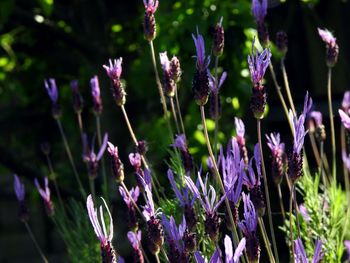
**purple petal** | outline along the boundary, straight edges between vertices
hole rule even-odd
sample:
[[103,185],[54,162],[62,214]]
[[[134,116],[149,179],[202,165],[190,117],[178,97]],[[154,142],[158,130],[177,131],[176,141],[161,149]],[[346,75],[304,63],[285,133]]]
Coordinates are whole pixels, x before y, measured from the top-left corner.
[[106,132],[103,139],[103,142],[96,158],[97,161],[99,161],[102,157],[106,149],[108,140],[108,135]]

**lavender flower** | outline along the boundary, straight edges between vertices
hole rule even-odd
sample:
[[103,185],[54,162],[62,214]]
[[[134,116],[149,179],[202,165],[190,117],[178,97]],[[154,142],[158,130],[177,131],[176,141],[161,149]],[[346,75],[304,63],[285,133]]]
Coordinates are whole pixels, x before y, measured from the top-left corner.
[[99,151],[97,155],[95,154],[94,149],[95,137],[92,139],[91,146],[89,147],[87,135],[84,132],[83,137],[83,161],[87,163],[88,171],[88,175],[92,178],[96,178],[98,170],[98,163],[103,156],[104,153],[107,146],[108,138],[108,134],[104,134],[103,142]]
[[148,235],[148,244],[150,249],[153,254],[158,254],[161,247],[164,241],[164,234],[162,226],[159,219],[157,217],[160,213],[159,209],[155,210],[152,194],[150,187],[146,184],[144,188],[145,188],[146,199],[146,203],[143,210],[143,214],[147,223]]
[[59,104],[58,103],[58,91],[55,79],[51,78],[48,80],[44,80],[44,84],[48,94],[52,103],[52,114],[55,119],[58,119],[61,115],[61,109]]
[[153,41],[156,36],[156,23],[155,19],[154,14],[158,8],[159,2],[158,0],[145,0],[143,1],[145,9],[144,22],[144,33],[146,40],[151,41]]
[[224,200],[225,196],[226,195],[222,196],[220,200],[216,202],[216,197],[217,195],[215,189],[210,184],[208,192],[207,187],[208,175],[203,183],[200,173],[198,173],[198,180],[202,194],[200,194],[200,190],[198,188],[194,183],[190,177],[185,176],[185,181],[187,185],[193,194],[199,201],[205,211],[206,216],[205,223],[205,230],[206,232],[214,243],[217,241],[219,233],[220,219],[218,216],[216,211],[221,204]]
[[205,49],[204,40],[202,36],[198,32],[196,37],[193,33],[192,35],[196,48],[196,57],[197,61],[196,66],[196,71],[193,80],[193,86],[192,88],[194,95],[195,100],[198,105],[202,106],[206,104],[207,102],[210,91],[209,80],[209,73],[208,68],[210,61],[210,57],[205,57]]
[[320,142],[325,141],[326,137],[326,134],[325,127],[322,122],[322,113],[318,111],[312,111],[309,115],[310,121],[308,122],[313,122],[314,124],[315,125],[311,124],[311,125],[316,127],[316,137]]
[[176,135],[176,137],[174,141],[174,144],[170,145],[172,146],[179,149],[180,151],[182,160],[186,173],[191,173],[191,172],[193,169],[193,159],[190,153],[189,152],[188,148],[185,134],[179,134],[181,135]]
[[72,102],[74,111],[78,114],[80,114],[83,108],[83,99],[80,93],[79,89],[79,85],[77,80],[72,80],[70,84],[72,91],[73,95],[73,99]]
[[126,93],[120,78],[122,71],[122,65],[121,67],[122,62],[122,58],[118,58],[120,59],[109,60],[109,66],[105,65],[103,65],[104,68],[111,81],[112,85],[112,94],[117,105],[120,106],[124,105],[126,101]]
[[267,96],[265,88],[261,83],[264,76],[266,70],[269,64],[271,56],[271,53],[269,48],[264,49],[260,55],[255,49],[255,37],[252,44],[252,54],[250,57],[248,54],[248,62],[251,78],[253,85],[253,91],[251,99],[250,106],[255,118],[259,119],[263,118],[264,113],[266,104]]
[[130,153],[129,156],[129,160],[131,165],[134,167],[135,171],[135,172],[139,173],[141,169],[142,162],[141,162],[142,160],[141,155],[138,153]]
[[305,221],[306,222],[310,222],[311,218],[306,208],[302,203],[300,206],[299,204],[299,211]]
[[338,112],[340,116],[341,120],[342,123],[347,130],[350,130],[350,119],[349,115],[344,112],[343,110],[339,109]]
[[108,147],[107,149],[111,157],[111,163],[113,175],[116,181],[118,182],[122,182],[124,179],[124,166],[119,157],[118,151],[118,147],[115,146],[111,143],[109,142],[107,143]]
[[222,55],[224,47],[224,29],[222,25],[223,19],[223,17],[221,17],[219,23],[218,22],[214,30],[213,43],[213,54],[218,57]]
[[100,115],[101,114],[103,110],[103,106],[101,98],[100,90],[99,81],[97,76],[94,76],[94,77],[90,79],[91,91],[93,101],[93,105],[94,113],[98,115]]
[[[298,239],[294,241],[294,255],[295,263],[307,263],[309,262],[307,258],[307,256],[304,247],[300,238],[298,238]],[[324,253],[322,253],[322,243],[320,240],[316,240],[316,244],[314,254],[311,263],[319,263],[323,259]]]
[[271,133],[270,136],[266,135],[267,140],[267,144],[271,151],[272,162],[271,165],[271,173],[274,181],[277,185],[281,183],[282,181],[285,170],[284,167],[285,167],[284,163],[285,157],[285,144],[281,142],[279,133]]
[[342,102],[342,108],[344,112],[348,112],[348,111],[350,108],[350,91],[346,91],[344,94]]
[[221,102],[221,98],[219,94],[220,89],[226,79],[228,73],[224,72],[223,72],[219,82],[219,78],[217,79],[212,75],[209,72],[209,84],[211,91],[210,98],[210,115],[213,119],[222,117],[221,116],[222,108]]
[[175,56],[173,56],[170,62],[170,76],[175,82],[175,83],[179,82],[181,78],[182,72],[179,59]]
[[185,234],[186,228],[186,221],[184,217],[183,220],[181,224],[177,227],[174,219],[171,215],[170,220],[171,221],[168,220],[164,213],[162,215],[162,221],[165,231],[167,235],[167,242],[169,245],[169,252],[168,256],[169,260],[170,263],[177,263],[178,261],[183,262],[188,262],[189,258],[187,251],[185,251],[185,247],[183,242],[182,240]]
[[[221,263],[221,251],[219,248],[215,250],[212,256],[209,261],[209,263]],[[203,257],[199,251],[196,251],[194,255],[194,260],[195,258],[196,263],[206,263],[206,261]]]
[[233,247],[232,242],[229,236],[227,234],[224,239],[225,251],[225,263],[238,263],[240,262],[239,259],[242,255],[246,245],[246,239],[244,238],[242,238],[237,247],[234,253],[233,252]]
[[235,117],[236,138],[236,139],[240,149],[240,154],[241,156],[244,160],[246,165],[248,165],[249,160],[248,156],[248,152],[246,147],[245,134],[245,126],[243,122],[240,118]]
[[144,260],[140,244],[141,240],[141,230],[140,230],[136,233],[135,233],[131,231],[128,232],[127,236],[134,250],[134,262],[137,263],[143,263],[144,261]]
[[163,72],[163,89],[165,94],[169,97],[174,97],[176,88],[176,85],[174,80],[172,77],[172,69],[170,65],[170,62],[167,55],[167,52],[164,52],[159,54],[160,58],[160,62],[162,66]]
[[244,220],[241,221],[238,225],[239,227],[242,231],[246,239],[246,250],[249,261],[254,262],[259,262],[260,254],[260,247],[259,240],[257,234],[257,222],[258,218],[253,204],[250,200],[249,194],[246,196],[243,192],[242,194],[244,206]]
[[[87,202],[86,204],[90,221],[94,229],[95,233],[99,240],[101,245],[101,249],[102,261],[104,263],[117,263],[116,256],[112,243],[113,235],[113,220],[111,214],[105,201],[101,196],[101,198],[107,211],[109,218],[110,223],[109,228],[109,233],[107,233],[106,225],[104,219],[102,205],[97,210],[94,206],[94,204],[91,194],[87,198]],[[98,211],[100,212],[100,219],[99,221]]]
[[51,193],[48,184],[48,177],[45,177],[44,181],[45,185],[44,188],[41,188],[39,183],[37,179],[35,178],[34,182],[42,198],[43,199],[47,214],[51,217],[54,213],[54,207],[53,203],[51,199]]
[[255,20],[257,24],[257,28],[259,39],[262,44],[267,45],[268,43],[269,37],[267,29],[264,22],[266,14],[267,14],[267,0],[252,0],[252,13]]
[[136,231],[138,227],[138,223],[135,206],[133,205],[137,202],[140,192],[139,188],[137,185],[135,188],[131,188],[130,192],[129,190],[130,196],[130,197],[124,189],[123,187],[119,187],[119,191],[123,199],[127,206],[128,212],[128,226],[130,230]]
[[326,44],[327,49],[326,54],[326,58],[327,66],[329,67],[333,67],[336,63],[338,59],[339,51],[339,47],[337,43],[336,44],[336,39],[331,32],[326,29],[323,29],[317,28],[319,34],[321,38]]
[[15,174],[14,175],[14,189],[17,199],[19,203],[19,214],[18,212],[19,218],[23,221],[25,221],[29,218],[28,209],[25,202],[25,188],[23,183],[21,182],[19,177]]
[[187,184],[185,187],[178,188],[175,181],[173,173],[171,169],[168,169],[167,175],[170,183],[176,196],[180,203],[180,206],[184,207],[184,213],[187,226],[190,231],[194,228],[197,223],[197,217],[196,213],[194,209],[194,202],[196,198],[195,196],[191,199],[190,200],[189,193],[190,190]]
[[[264,216],[266,207],[264,194],[263,193],[261,187],[261,160],[260,155],[259,144],[256,144],[254,148],[254,157],[252,158],[251,159],[247,168],[248,172],[248,175],[244,173],[243,182],[247,187],[250,192],[250,198],[255,208],[258,212],[258,214],[260,217]],[[254,159],[255,167],[256,173],[255,173],[253,165],[253,161]]]
[[288,38],[287,33],[283,31],[280,31],[276,33],[276,45],[278,50],[285,56],[288,50]]

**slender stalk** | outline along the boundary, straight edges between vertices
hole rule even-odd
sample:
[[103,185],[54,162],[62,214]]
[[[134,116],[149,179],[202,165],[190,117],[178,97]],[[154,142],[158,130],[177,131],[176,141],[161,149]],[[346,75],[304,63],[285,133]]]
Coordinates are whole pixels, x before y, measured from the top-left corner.
[[48,260],[41,249],[31,229],[28,223],[26,222],[28,221],[23,221],[24,224],[29,234],[29,235],[33,242],[41,257],[43,261],[43,262],[47,263],[49,262]]
[[294,116],[296,116],[296,112],[292,96],[290,90],[288,78],[284,62],[285,58],[283,57],[281,60],[281,68],[284,81],[286,91],[288,100],[289,100],[289,103],[293,112]]
[[[349,197],[350,194],[350,189],[349,176],[347,168],[344,162],[343,165],[343,170],[345,186],[346,192]],[[343,125],[341,125],[341,147],[342,153],[345,152],[346,154],[346,138],[345,129]]]
[[296,192],[296,187],[293,187],[293,200],[295,213],[296,221],[297,226],[298,236],[300,236],[300,226],[298,214],[299,214],[299,209],[298,207],[296,197],[297,199]]
[[[204,134],[208,150],[209,155],[211,159],[214,169],[214,173],[220,186],[223,195],[225,195],[225,189],[219,173],[217,165],[212,150],[209,138],[206,124],[205,119],[205,115],[204,106],[200,106],[200,108],[202,123],[204,131]],[[229,214],[230,222],[232,226],[233,238],[234,245],[237,246],[239,241],[236,226],[233,218],[232,213],[227,197],[225,197],[225,202],[227,210]]]
[[217,150],[218,152],[217,146],[218,140],[219,122],[219,118],[218,95],[219,97],[218,86],[219,82],[218,81],[218,62],[219,58],[217,55],[215,58],[215,62],[214,73],[215,81],[214,86],[215,84],[215,90],[218,92],[213,92],[214,97],[215,109],[215,122],[214,141],[214,155],[216,159],[217,157]]
[[258,220],[258,222],[261,234],[263,238],[266,249],[270,260],[269,262],[272,263],[276,262],[272,252],[271,247],[266,231],[263,220],[259,217]]
[[328,96],[329,116],[330,120],[331,132],[332,152],[332,170],[333,180],[336,181],[336,151],[335,132],[334,126],[333,111],[332,102],[331,83],[331,78],[332,70],[330,66],[328,69],[328,77],[327,84]]
[[[319,168],[319,172],[322,178],[323,182],[323,183],[325,186],[329,186],[329,182],[328,178],[325,173],[324,170],[323,166],[323,162],[321,162]],[[324,143],[322,140],[320,143],[320,159],[323,160],[324,152]]]
[[86,198],[86,193],[84,189],[78,174],[76,167],[71,151],[66,137],[60,120],[58,119],[56,119],[59,129],[64,145],[67,155],[69,160],[75,177],[78,184],[79,189],[84,199]]
[[277,187],[278,192],[279,200],[281,211],[283,217],[283,221],[285,221],[286,217],[285,215],[285,211],[283,202],[283,198],[280,184],[278,184]]
[[155,254],[156,262],[159,263],[160,263],[160,262],[158,254],[159,253]]
[[95,188],[95,184],[94,179],[89,177],[89,183],[90,189],[93,199],[94,201],[96,197]]
[[82,121],[81,112],[78,112],[77,115],[79,129],[81,136],[82,139],[83,137],[83,123]]
[[263,178],[264,182],[265,195],[267,206],[268,217],[270,230],[271,234],[273,247],[276,260],[277,263],[279,262],[278,252],[276,242],[274,231],[272,218],[271,211],[271,207],[269,195],[269,191],[267,181],[266,171],[265,168],[263,152],[262,148],[261,129],[261,120],[257,118],[257,130],[258,140],[259,144],[261,161]]
[[172,113],[175,123],[176,127],[177,133],[180,134],[180,130],[178,121],[176,112],[175,108],[174,101],[173,97],[170,97],[170,101]]
[[272,63],[271,64],[271,60],[269,63],[269,69],[276,89],[276,91],[281,102],[287,119],[291,128],[292,128],[292,124],[290,122],[288,115],[288,109],[286,103],[282,94],[280,85],[278,84],[277,80]]
[[142,245],[140,241],[139,245],[142,252],[144,258],[147,263],[151,263],[150,262],[148,258],[147,255],[144,250]]
[[[126,123],[130,134],[133,141],[136,146],[138,146],[138,141],[131,125],[126,111],[124,105],[121,106],[121,107]],[[155,191],[155,193],[159,201],[159,194],[157,190],[157,188],[154,184],[154,179],[157,183],[159,187],[160,186],[159,182],[155,176],[153,176],[152,184]],[[142,154],[141,157],[141,158],[144,165],[146,169],[149,169],[149,167],[148,163],[146,159]]]
[[182,117],[180,105],[178,97],[178,91],[176,90],[178,90],[176,87],[175,94],[175,98],[176,102],[177,110],[178,113],[181,126],[182,132],[186,137],[185,129]]
[[292,259],[291,262],[294,262],[294,248],[293,231],[293,226],[292,222],[293,218],[293,195],[294,183],[292,186],[292,189],[290,193],[289,211],[290,217],[290,233],[291,251],[291,255]]
[[164,257],[167,263],[168,261],[169,263],[169,260],[167,256],[166,252],[162,246],[161,249],[161,250]]
[[121,186],[123,187],[129,198],[133,204],[138,213],[140,214],[144,221],[145,220],[146,222],[146,219],[145,219],[143,214],[134,200],[131,196],[131,195],[124,182],[122,182],[124,181],[120,182]]
[[[102,170],[102,176],[103,182],[102,187],[104,195],[107,199],[107,202],[109,198],[108,189],[108,185],[106,171],[105,164],[105,160],[103,156],[102,156],[101,160]],[[99,147],[103,146],[102,145],[102,142],[101,127],[100,119],[99,115],[96,114],[95,117],[96,123],[97,135]]]

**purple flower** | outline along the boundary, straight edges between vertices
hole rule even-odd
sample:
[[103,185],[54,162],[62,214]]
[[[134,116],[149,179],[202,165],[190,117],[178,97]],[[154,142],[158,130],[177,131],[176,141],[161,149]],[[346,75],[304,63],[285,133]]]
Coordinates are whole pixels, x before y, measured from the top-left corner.
[[299,204],[299,211],[303,218],[306,222],[310,222],[311,218],[306,208],[302,203],[300,206]]
[[[295,263],[307,263],[310,261],[308,261],[306,253],[304,247],[300,238],[298,238],[298,239],[294,241],[294,255]],[[321,250],[322,250],[322,243],[320,240],[316,240],[316,245],[313,258],[312,259],[311,263],[317,263],[321,261],[324,255]]]
[[246,243],[246,239],[244,238],[242,238],[237,247],[234,253],[233,252],[233,247],[232,242],[229,236],[227,234],[224,239],[225,253],[225,263],[239,263],[239,259],[243,253],[244,248],[245,250]]
[[[102,199],[108,214],[110,222],[109,233],[107,233],[107,232],[104,219],[102,206],[99,207],[99,209],[95,209],[92,197],[90,194],[87,199],[87,204],[86,202],[89,217],[90,219],[91,224],[92,224],[96,235],[100,241],[102,245],[106,245],[107,243],[112,241],[113,237],[113,220],[111,214],[105,201],[101,196],[101,200]],[[100,213],[101,224],[100,222],[98,216],[98,210]],[[101,226],[102,223],[102,228]]]
[[318,111],[312,111],[310,114],[310,118],[312,118],[316,125],[316,127],[320,127],[322,124],[322,113]]
[[129,156],[129,160],[131,165],[134,167],[136,171],[139,171],[141,168],[141,155],[138,153],[130,153]]
[[91,143],[91,147],[89,147],[87,135],[84,132],[83,137],[83,158],[84,162],[86,162],[88,166],[88,172],[89,174],[92,178],[96,177],[98,168],[98,163],[102,157],[104,153],[107,146],[108,138],[108,134],[104,134],[103,142],[99,151],[97,155],[95,154],[94,149],[95,137],[93,138]]
[[[133,202],[136,203],[138,199],[140,193],[139,188],[137,185],[135,188],[131,188],[131,190],[129,191],[131,198],[129,196],[126,192],[123,187],[120,186],[119,189],[119,191],[121,195],[122,196],[124,201],[129,209],[132,207],[133,207]],[[131,199],[132,197],[132,201]]]
[[170,71],[170,62],[167,55],[167,54],[166,50],[165,52],[159,53],[161,66],[162,66],[163,71],[168,72]]
[[153,218],[156,218],[160,213],[159,209],[155,210],[155,208],[152,193],[150,187],[147,185],[145,185],[146,203],[144,207],[143,214],[147,222]]
[[178,228],[173,217],[171,216],[169,221],[164,213],[162,215],[162,223],[164,227],[166,233],[170,251],[169,256],[170,263],[171,262],[176,262],[176,259],[181,258],[185,256],[185,252],[184,243],[182,242],[186,229],[186,221],[184,217],[183,218],[182,223],[181,223]]
[[198,29],[197,31],[197,35],[196,37],[193,33],[192,35],[196,48],[197,67],[198,70],[201,71],[207,71],[210,61],[210,56],[206,57],[205,54],[205,47],[204,40],[202,35],[198,33]]
[[322,29],[318,28],[317,27],[318,33],[323,41],[330,47],[335,47],[333,46],[337,45],[336,43],[336,39],[330,31],[326,29]]
[[127,236],[134,250],[140,250],[141,234],[141,230],[140,230],[136,233],[135,233],[131,231],[130,230],[127,234]]
[[174,140],[174,144],[170,145],[174,147],[175,147],[181,150],[182,151],[187,151],[187,145],[186,138],[185,134],[179,134],[181,135],[176,135],[175,142]]
[[144,6],[147,12],[155,13],[158,7],[159,3],[159,1],[157,0],[143,0]]
[[[244,173],[243,182],[250,190],[261,185],[261,160],[260,155],[259,144],[257,143],[254,148],[254,157],[251,158],[249,162],[248,169],[248,175]],[[255,164],[256,170],[257,173],[255,173],[253,165],[253,159]]]
[[[187,185],[193,194],[200,202],[207,214],[214,214],[220,205],[224,200],[225,196],[222,196],[220,200],[216,203],[216,197],[217,195],[215,190],[213,186],[209,185],[209,191],[207,188],[208,176],[206,176],[205,181],[202,180],[200,173],[198,173],[198,180],[200,187],[200,189],[196,186],[190,177],[186,176],[185,177],[185,181]],[[202,195],[200,192],[201,189]]]
[[299,118],[295,117],[292,111],[290,109],[289,114],[289,118],[292,124],[293,134],[294,138],[293,143],[293,153],[296,154],[300,154],[302,147],[303,149],[305,135],[307,134],[307,130],[306,132],[304,126],[305,119],[305,115],[303,114],[301,114]]
[[348,255],[348,259],[350,259],[350,240],[345,240],[344,243],[344,245]]
[[285,148],[285,144],[283,143],[281,143],[280,136],[280,134],[278,133],[271,133],[269,137],[269,135],[266,135],[267,140],[267,144],[271,151],[273,156],[282,155],[284,152]]
[[267,0],[253,0],[252,3],[252,13],[258,25],[264,22],[265,17],[267,13],[267,4],[268,6]]
[[[210,257],[209,263],[221,263],[221,252],[219,248],[215,250],[211,258]],[[206,263],[205,259],[203,257],[199,251],[196,251],[194,255],[194,256],[196,263]]]
[[346,91],[344,94],[344,96],[342,102],[342,108],[344,112],[348,112],[348,111],[350,108],[350,91]]
[[73,107],[76,113],[80,113],[82,111],[83,105],[83,100],[79,90],[79,85],[77,80],[72,80],[70,84],[73,94]]
[[14,188],[17,199],[19,202],[23,202],[25,197],[25,188],[23,183],[21,182],[19,177],[15,174],[14,175]]
[[339,109],[338,112],[340,116],[342,124],[343,124],[346,129],[350,130],[350,119],[349,115],[344,112],[343,110]]
[[218,94],[220,90],[220,89],[227,77],[227,73],[228,72],[224,71],[221,76],[219,82],[211,73],[209,76],[209,85],[213,93]]
[[102,101],[101,99],[100,90],[99,81],[97,76],[94,76],[94,77],[90,79],[91,92],[94,106],[94,110],[95,114],[101,114],[103,109]]
[[54,207],[51,198],[51,193],[48,184],[48,177],[45,177],[44,182],[45,185],[44,188],[41,188],[41,187],[36,177],[34,181],[34,182],[44,202],[47,213],[49,216],[53,215],[54,211]]
[[235,121],[236,135],[237,137],[242,138],[244,139],[245,133],[245,126],[243,122],[240,118],[236,117],[235,116]]
[[271,163],[271,173],[274,181],[277,185],[281,183],[285,170],[284,165],[285,167],[285,144],[281,142],[279,133],[271,133],[270,136],[266,135],[267,140],[267,144],[271,151],[272,162]]
[[313,105],[313,101],[312,99],[309,95],[308,91],[307,91],[305,96],[304,99],[303,113],[301,113],[305,116],[307,116],[311,110],[311,109]]
[[190,205],[188,206],[193,206],[195,199],[195,195],[192,199],[192,201],[189,197],[189,189],[188,185],[179,189],[176,184],[173,173],[171,169],[168,169],[167,175],[170,183],[172,187],[175,194],[179,201],[181,206]]
[[122,71],[122,65],[121,67],[122,62],[122,58],[118,58],[120,59],[114,59],[113,62],[110,58],[109,62],[109,66],[105,65],[103,65],[104,69],[105,69],[107,74],[112,81],[115,81],[116,79],[120,79],[120,78]]
[[45,87],[50,98],[52,102],[52,103],[56,104],[58,100],[58,90],[56,84],[55,79],[51,78],[48,80],[44,80]]
[[262,80],[264,76],[266,70],[269,64],[271,56],[271,52],[269,48],[265,48],[261,54],[260,55],[256,49],[255,51],[255,37],[252,44],[252,54],[250,57],[248,54],[248,63],[252,82],[253,82],[254,86],[258,85]]

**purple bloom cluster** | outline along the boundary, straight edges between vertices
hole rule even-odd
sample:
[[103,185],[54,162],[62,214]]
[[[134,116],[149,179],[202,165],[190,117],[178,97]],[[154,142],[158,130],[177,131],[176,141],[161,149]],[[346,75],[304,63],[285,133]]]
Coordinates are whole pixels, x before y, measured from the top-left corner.
[[44,84],[48,94],[52,103],[52,114],[55,119],[58,119],[61,115],[61,109],[59,104],[58,103],[58,90],[55,79],[51,78],[48,80],[44,80]]
[[91,92],[93,101],[94,113],[98,115],[102,114],[103,106],[100,91],[100,87],[98,78],[99,77],[95,76],[94,77],[90,79]]
[[109,66],[105,65],[103,65],[104,69],[105,69],[107,74],[111,81],[112,85],[112,94],[117,105],[120,106],[124,105],[126,101],[126,93],[123,86],[120,78],[122,71],[122,58],[118,58],[120,59],[109,60]]
[[280,135],[279,133],[271,133],[270,135],[266,135],[267,140],[267,144],[271,151],[272,160],[271,171],[273,179],[276,184],[280,184],[283,178],[283,175],[285,171],[285,144],[281,142]]
[[14,175],[14,189],[17,199],[19,203],[19,214],[18,212],[19,218],[23,221],[25,221],[29,218],[28,209],[25,202],[25,189],[24,185],[20,180],[20,178],[16,175]]
[[36,187],[37,187],[39,193],[42,198],[43,199],[47,214],[51,217],[54,213],[54,205],[51,199],[51,192],[48,185],[48,177],[45,177],[44,182],[45,186],[42,189],[37,179],[35,178],[34,182]]
[[[298,238],[298,239],[294,241],[294,257],[295,263],[307,263],[309,262],[306,254],[305,249],[300,238]],[[322,243],[320,240],[316,240],[315,250],[314,253],[311,263],[318,263],[322,261],[324,254],[323,252],[322,254]]]
[[326,44],[327,49],[326,56],[327,65],[330,67],[332,67],[337,63],[339,52],[339,47],[336,41],[336,39],[331,32],[326,29],[322,29],[318,28],[317,27],[318,33],[321,38]]
[[254,38],[252,45],[252,54],[250,57],[248,54],[248,62],[252,83],[253,81],[254,87],[255,87],[260,85],[263,78],[265,74],[265,72],[270,62],[271,54],[271,52],[269,48],[265,48],[262,53],[259,54],[257,50],[255,48],[255,40]]

